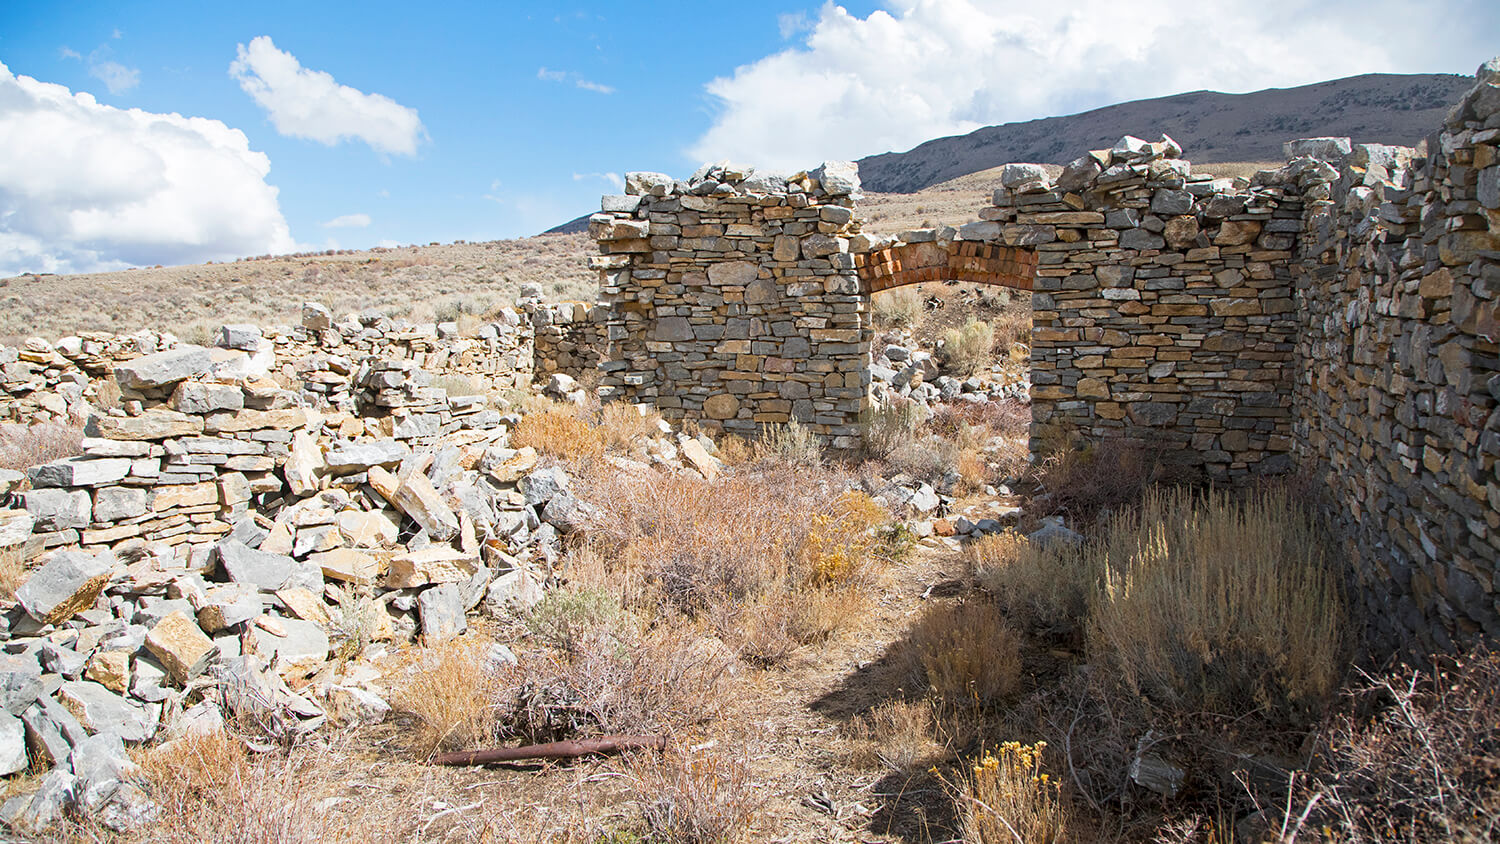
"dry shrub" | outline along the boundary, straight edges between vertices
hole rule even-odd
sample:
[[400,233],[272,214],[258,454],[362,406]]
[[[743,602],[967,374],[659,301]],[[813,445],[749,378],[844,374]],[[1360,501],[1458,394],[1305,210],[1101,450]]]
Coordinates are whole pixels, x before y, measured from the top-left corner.
[[767,424],[763,426],[760,438],[755,443],[756,460],[790,466],[815,467],[822,463],[822,450],[817,435],[794,419],[782,424]]
[[756,664],[778,664],[800,645],[824,640],[847,624],[861,608],[879,570],[883,544],[877,529],[888,517],[867,495],[846,491],[841,475],[792,465],[737,472],[711,483],[695,476],[657,471],[629,476],[607,471],[586,482],[585,497],[601,509],[591,552],[605,571],[598,578],[614,584],[626,606],[640,608],[661,619],[681,615],[705,618],[718,636]]
[[460,639],[421,651],[406,680],[395,692],[392,702],[394,709],[414,722],[414,728],[409,735],[413,748],[422,755],[444,750],[469,749],[487,744],[496,734],[495,704],[506,681],[486,665],[486,643],[478,640]]
[[[322,795],[307,787],[309,775],[306,755],[250,757],[239,739],[223,730],[209,734],[178,739],[137,755],[150,793],[162,813],[151,827],[149,840],[193,844],[216,841],[225,844],[311,844],[332,840],[347,840],[348,830],[337,829],[329,815],[319,807]],[[363,830],[365,840],[372,840],[371,830]]]
[[1043,741],[1031,746],[1006,741],[995,754],[986,753],[972,765],[971,772],[961,775],[956,797],[963,820],[963,844],[1049,844],[1066,840],[1066,811],[1060,792],[1060,783],[1042,770],[1042,755],[1046,746]]
[[[1304,800],[1315,798],[1308,827],[1334,829],[1337,839],[1355,844],[1390,841],[1475,842],[1500,840],[1500,655],[1487,649],[1460,658],[1442,657],[1433,671],[1403,668],[1380,678],[1365,675],[1363,686],[1350,693],[1343,710],[1335,716],[1319,751],[1323,766],[1303,790]],[[1295,809],[1289,825],[1294,826],[1301,813]]]
[[728,701],[721,688],[735,656],[695,624],[661,624],[645,632],[623,623],[611,630],[597,630],[578,641],[572,652],[557,658],[531,661],[514,672],[519,681],[511,688],[498,713],[506,732],[532,742],[558,740],[586,734],[673,732],[712,719]]
[[731,467],[745,465],[754,459],[754,447],[740,436],[733,434],[725,434],[716,444],[718,451],[717,455],[724,464]]
[[953,704],[972,703],[979,706],[988,706],[1000,702],[1018,690],[1020,683],[1020,636],[1005,624],[997,607],[981,600],[929,606],[911,631],[908,641],[912,675],[945,702]]
[[661,756],[641,754],[632,757],[627,764],[636,799],[651,840],[669,844],[729,844],[749,838],[751,824],[765,802],[751,782],[748,764],[744,762],[706,753],[686,753]]
[[850,731],[857,744],[852,761],[861,766],[880,764],[897,773],[912,771],[926,760],[934,758],[942,749],[934,737],[936,726],[931,702],[924,699],[917,701],[894,700],[883,703],[856,717],[850,724]]
[[1092,594],[1097,587],[1097,568],[1092,557],[1059,542],[1040,548],[1013,529],[988,535],[969,546],[967,557],[976,584],[991,595],[1010,620],[1032,631],[1066,634],[1078,628],[1087,613]]
[[995,342],[995,332],[989,323],[970,318],[961,328],[949,329],[944,333],[940,353],[947,370],[958,375],[968,376],[991,367],[994,361],[993,349]]
[[1155,706],[1181,717],[1204,711],[1232,716],[1258,711],[1269,718],[1300,720],[1321,705],[1336,687],[1344,654],[1344,613],[1337,572],[1325,556],[1320,539],[1306,515],[1276,491],[1257,492],[1237,502],[1224,493],[1148,492],[1138,512],[1113,520],[1105,540],[1095,549],[1105,581],[1088,620],[1090,651],[1102,676],[1112,677]]
[[1039,469],[1041,485],[1047,494],[1038,503],[1042,505],[1037,514],[1065,513],[1079,520],[1090,520],[1103,511],[1133,505],[1150,486],[1161,478],[1163,470],[1154,453],[1138,442],[1127,440],[1106,440],[1080,448],[1055,450],[1042,460]]
[[31,425],[25,425],[10,423],[0,424],[0,468],[20,471],[27,468],[82,454],[83,429],[78,426],[56,422],[43,422]]
[[950,472],[954,472],[962,453],[959,445],[952,440],[931,434],[927,434],[901,444],[886,455],[885,461],[893,469],[936,486],[941,485]]
[[913,442],[917,437],[918,430],[926,418],[926,413],[920,404],[907,398],[896,398],[886,405],[872,408],[866,411],[861,421],[864,448],[867,454],[876,458],[886,458],[899,448]]
[[612,402],[605,405],[594,414],[599,435],[606,448],[629,452],[637,450],[642,441],[661,436],[661,416],[655,411],[642,406],[628,404],[621,402]]
[[907,328],[915,325],[923,313],[923,303],[921,295],[915,287],[900,287],[872,296],[871,305],[874,322],[878,328]]
[[612,596],[599,589],[555,589],[547,592],[541,601],[527,613],[525,624],[530,633],[548,646],[566,653],[575,652],[590,635],[617,627],[622,620],[620,606]]
[[553,406],[542,410],[525,414],[510,435],[510,443],[513,448],[534,447],[539,454],[564,459],[577,459],[599,456],[604,451],[604,441],[598,428],[591,426],[577,415],[574,410],[563,406]]

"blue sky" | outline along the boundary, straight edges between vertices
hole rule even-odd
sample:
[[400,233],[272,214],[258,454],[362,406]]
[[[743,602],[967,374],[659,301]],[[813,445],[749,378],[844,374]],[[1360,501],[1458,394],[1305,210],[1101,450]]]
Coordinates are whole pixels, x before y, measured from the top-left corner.
[[1439,0],[1413,19],[1405,2],[1223,2],[1192,10],[1164,0],[1122,5],[1091,0],[1052,10],[1004,0],[906,0],[838,5],[776,0],[761,3],[511,4],[47,2],[4,1],[0,15],[0,147],[14,153],[0,167],[0,273],[88,270],[305,248],[488,239],[532,234],[590,210],[626,170],[658,170],[682,176],[710,157],[789,170],[913,145],[930,137],[1196,88],[1245,91],[1374,71],[1468,73],[1500,45],[1500,15],[1489,1]]

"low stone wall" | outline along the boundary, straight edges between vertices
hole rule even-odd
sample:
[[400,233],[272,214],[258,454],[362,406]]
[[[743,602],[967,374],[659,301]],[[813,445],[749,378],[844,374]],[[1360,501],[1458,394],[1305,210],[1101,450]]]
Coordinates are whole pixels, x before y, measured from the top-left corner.
[[561,374],[591,382],[598,369],[604,344],[606,309],[600,306],[576,302],[555,303],[523,302],[522,306],[533,332],[534,352],[532,370],[534,379],[539,382],[554,374]]
[[684,183],[661,174],[633,173],[627,181],[627,196],[607,197],[589,225],[603,252],[592,264],[602,270],[600,302],[606,310],[601,396],[654,405],[668,420],[694,419],[705,427],[753,437],[766,425],[798,420],[835,448],[853,448],[860,442],[859,418],[868,405],[870,325],[868,299],[861,291],[848,248],[859,227],[852,210],[859,185],[854,167],[845,163],[786,178],[709,166]]
[[1320,479],[1358,570],[1366,613],[1382,638],[1430,653],[1500,634],[1500,478],[1496,472],[1500,449],[1500,366],[1496,346],[1500,325],[1500,70],[1481,68],[1479,85],[1454,109],[1446,126],[1426,142],[1425,156],[1406,148],[1356,146],[1334,167],[1302,174],[1308,201],[1297,302],[1300,330],[1297,349],[1295,452],[1297,461]]
[[[354,375],[359,362],[369,357],[406,362],[431,374],[468,376],[477,390],[499,390],[528,385],[536,358],[528,315],[516,310],[503,310],[495,321],[478,326],[469,336],[461,333],[456,323],[414,324],[370,312],[335,319],[315,302],[306,304],[302,325],[262,328],[251,325],[227,325],[220,330],[212,350],[214,374],[226,377],[273,377],[302,389],[304,403],[354,412]],[[33,337],[20,348],[0,347],[0,421],[29,423],[85,418],[99,404],[100,391],[109,392],[115,367],[142,356],[186,345],[170,333],[140,332],[130,335],[88,334],[52,342]],[[582,360],[581,343],[569,351]]]

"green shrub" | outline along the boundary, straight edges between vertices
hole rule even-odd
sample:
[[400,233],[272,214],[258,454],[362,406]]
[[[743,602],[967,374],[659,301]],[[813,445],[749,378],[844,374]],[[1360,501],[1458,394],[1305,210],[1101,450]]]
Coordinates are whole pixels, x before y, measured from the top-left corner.
[[529,612],[525,623],[529,632],[544,643],[558,650],[571,653],[577,651],[582,643],[591,633],[609,628],[619,622],[622,614],[619,604],[611,595],[600,589],[566,590],[559,589],[550,592]]

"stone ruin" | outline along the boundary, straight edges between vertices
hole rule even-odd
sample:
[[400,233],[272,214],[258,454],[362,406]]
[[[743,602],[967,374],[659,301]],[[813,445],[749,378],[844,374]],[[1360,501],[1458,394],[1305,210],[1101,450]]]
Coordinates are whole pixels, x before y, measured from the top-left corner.
[[1125,440],[1210,480],[1230,482],[1299,470],[1315,480],[1357,566],[1368,617],[1388,641],[1431,651],[1500,632],[1500,475],[1500,391],[1495,340],[1500,334],[1500,64],[1491,61],[1440,129],[1417,150],[1322,137],[1286,143],[1287,164],[1246,181],[1195,174],[1170,137],[1151,143],[1130,137],[1071,162],[1054,182],[1039,165],[1009,165],[979,222],[885,238],[862,231],[857,168],[842,162],[786,177],[728,165],[706,166],[684,182],[656,173],[630,173],[624,196],[607,196],[589,225],[599,247],[602,395],[653,404],[667,417],[742,435],[795,419],[838,449],[855,449],[870,402],[871,294],[922,281],[962,281],[1032,290],[1031,439],[1033,453],[1071,443]]

